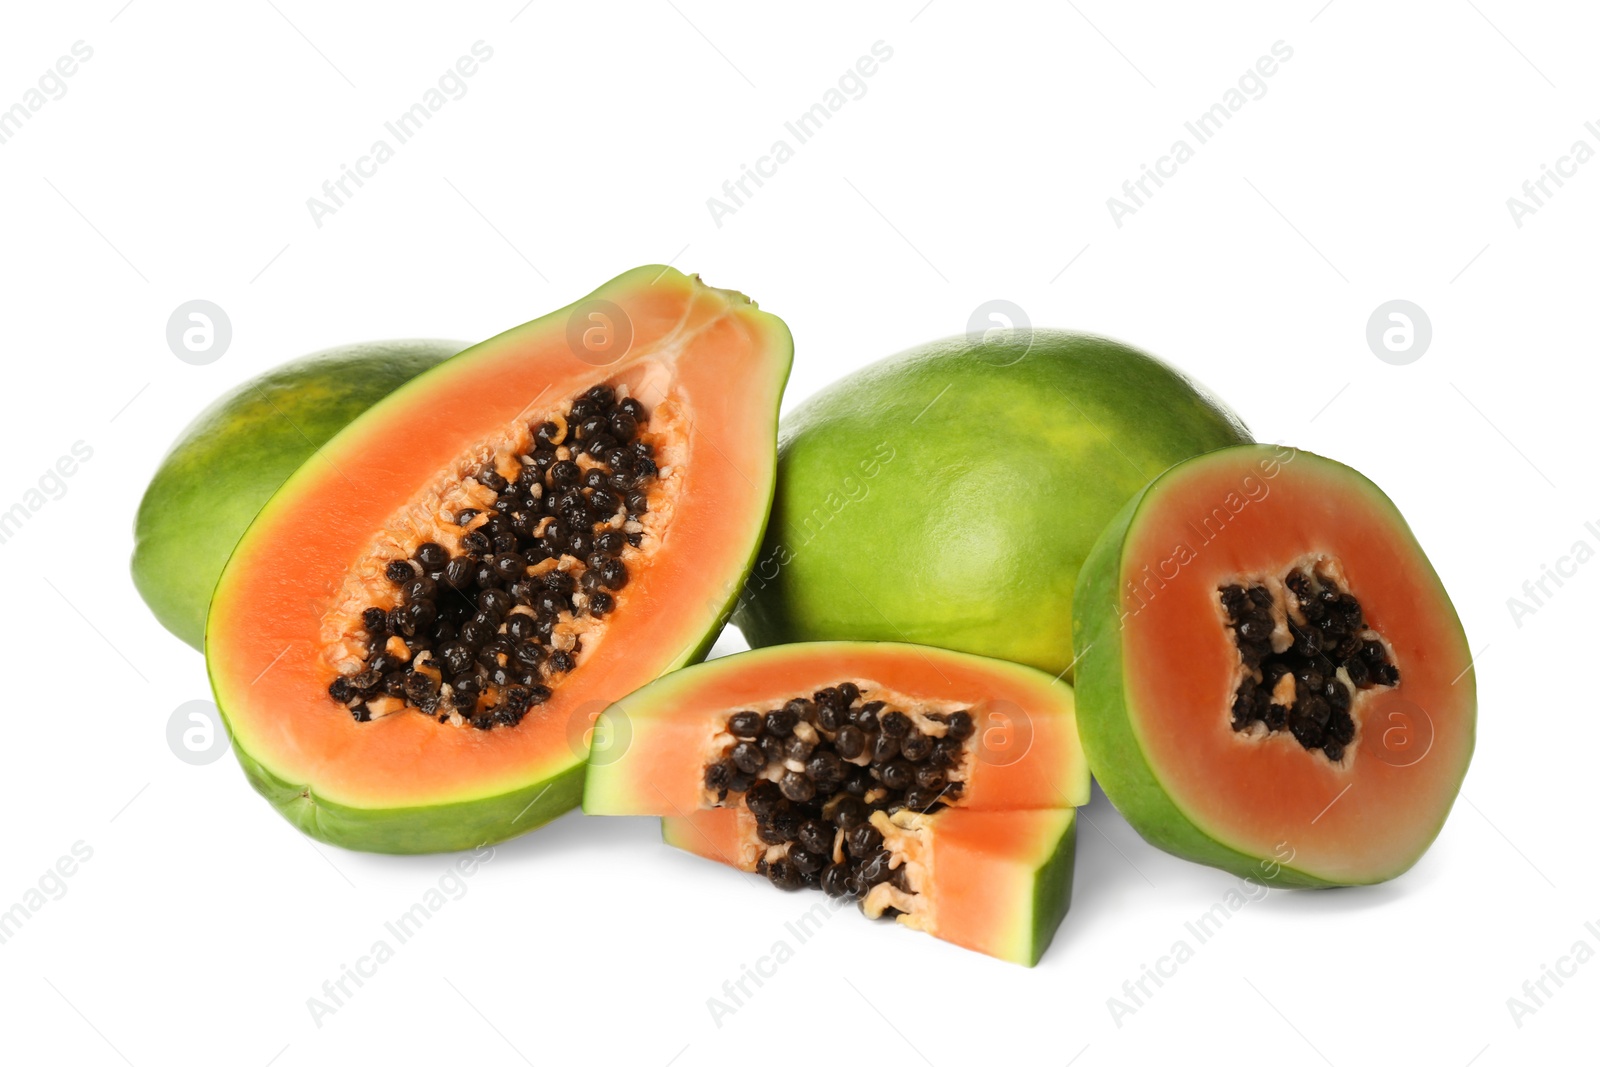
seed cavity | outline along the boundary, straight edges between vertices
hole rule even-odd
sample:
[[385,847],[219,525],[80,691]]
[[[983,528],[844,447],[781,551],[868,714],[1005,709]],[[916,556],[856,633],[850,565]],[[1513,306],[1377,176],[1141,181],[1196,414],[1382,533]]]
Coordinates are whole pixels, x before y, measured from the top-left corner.
[[492,457],[460,484],[475,506],[439,515],[441,522],[461,528],[456,550],[434,541],[423,542],[406,558],[382,562],[383,600],[360,612],[362,654],[328,685],[328,695],[360,723],[409,709],[442,722],[484,730],[518,725],[579,664],[584,638],[570,629],[574,620],[586,615],[596,620],[618,612],[633,570],[642,564],[645,527],[638,520],[649,511],[660,481],[655,445],[645,432],[649,411],[623,388],[600,383],[578,397],[565,414],[532,423],[527,447]]
[[1341,763],[1356,732],[1352,706],[1362,690],[1399,685],[1400,674],[1381,635],[1367,625],[1359,600],[1340,584],[1337,562],[1326,558],[1290,570],[1282,580],[1238,581],[1218,587],[1219,600],[1240,659],[1242,675],[1231,704],[1230,719],[1233,731],[1274,734],[1287,730],[1305,750],[1319,750],[1330,762]]
[[886,820],[910,820],[931,815],[961,800],[977,741],[971,710],[930,710],[865,697],[866,686],[847,681],[767,710],[743,709],[730,714],[712,746],[713,758],[704,768],[704,801],[710,806],[744,805],[753,817],[759,850],[756,870],[780,889],[816,888],[836,897],[853,897],[874,919],[907,912],[914,889],[905,864],[885,836],[897,833]]

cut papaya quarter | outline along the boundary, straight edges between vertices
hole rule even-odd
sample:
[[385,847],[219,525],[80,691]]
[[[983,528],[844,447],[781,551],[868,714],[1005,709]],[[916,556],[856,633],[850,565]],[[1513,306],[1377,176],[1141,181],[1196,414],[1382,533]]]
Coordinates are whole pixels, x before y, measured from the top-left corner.
[[1275,887],[1307,887],[1378,882],[1408,870],[1436,837],[1460,788],[1475,744],[1476,694],[1468,643],[1452,603],[1417,540],[1390,499],[1363,475],[1337,462],[1284,446],[1226,448],[1176,465],[1152,481],[1112,520],[1091,553],[1078,587],[1074,625],[1081,730],[1093,771],[1109,798],[1147,840],[1173,853]]
[[570,306],[473,347],[409,382],[349,424],[292,475],[249,526],[221,576],[208,617],[205,649],[214,692],[247,777],[290,821],[312,836],[352,848],[395,853],[459,849],[519,834],[574,806],[581,794],[588,724],[597,708],[703,655],[726,617],[759,544],[773,489],[777,408],[793,354],[789,330],[742,295],[656,265],[631,271]]
[[1049,675],[1021,665],[922,646],[882,642],[819,642],[782,645],[734,655],[673,674],[612,704],[599,719],[583,806],[591,814],[679,815],[704,808],[745,806],[783,819],[827,815],[835,805],[881,808],[1001,810],[1074,807],[1088,801],[1088,771],[1076,730],[1072,689]]
[[[836,902],[854,898],[870,918],[887,918],[981,953],[1031,967],[1040,959],[1069,908],[1075,849],[1075,809],[980,812],[950,808],[930,814],[875,811],[868,822],[848,831],[840,829],[816,880]],[[713,809],[662,819],[664,841],[676,847],[763,876],[785,888],[799,888],[812,879],[812,860],[799,844],[764,845],[755,834],[756,816],[746,809]]]

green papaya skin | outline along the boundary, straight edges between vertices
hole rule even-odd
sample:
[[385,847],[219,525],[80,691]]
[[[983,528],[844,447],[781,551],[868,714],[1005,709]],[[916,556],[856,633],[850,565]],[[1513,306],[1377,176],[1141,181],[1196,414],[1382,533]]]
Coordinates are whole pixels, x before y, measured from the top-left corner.
[[762,550],[733,620],[753,646],[812,640],[886,640],[918,643],[1011,660],[1070,677],[1072,603],[1078,572],[1101,529],[1129,497],[1171,464],[1204,452],[1252,440],[1241,420],[1199,385],[1150,355],[1110,339],[1058,330],[1034,330],[1005,341],[959,336],[919,346],[858,371],[810,398],[785,420],[780,437],[777,497]]
[[1062,838],[1052,856],[1035,872],[1034,887],[1032,936],[1027,966],[1037,965],[1069,911],[1075,866],[1076,834],[1076,813],[1067,832]]
[[157,620],[178,638],[200,651],[212,591],[232,550],[254,516],[291,473],[346,424],[402,384],[467,347],[467,343],[444,340],[395,340],[346,345],[327,349],[284,364],[242,384],[212,403],[178,436],[147,487],[136,516],[131,567],[134,584]]
[[250,785],[273,805],[286,820],[310,837],[348,849],[391,854],[410,854],[456,851],[477,846],[495,844],[541,826],[578,805],[583,793],[584,767],[580,764],[548,779],[493,797],[476,801],[377,811],[338,804],[312,794],[306,787],[287,783],[237,745],[232,748]]

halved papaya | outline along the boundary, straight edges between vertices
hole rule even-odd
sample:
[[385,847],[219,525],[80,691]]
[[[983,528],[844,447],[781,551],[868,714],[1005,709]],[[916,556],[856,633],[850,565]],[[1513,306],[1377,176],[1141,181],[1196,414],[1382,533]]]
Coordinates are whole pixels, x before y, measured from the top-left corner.
[[821,888],[833,897],[854,897],[873,918],[891,915],[947,939],[1020,962],[1033,963],[1064,914],[1071,871],[1075,807],[1088,801],[1089,778],[1077,732],[1071,687],[1031,667],[938,649],[895,643],[822,642],[767,647],[678,671],[616,702],[597,720],[584,801],[588,813],[666,815],[666,840],[763,874],[780,889]]
[[[981,812],[952,808],[932,814],[875,812],[869,823],[880,836],[889,867],[887,879],[873,884],[862,899],[863,910],[873,918],[894,917],[897,922],[958,945],[1024,966],[1036,965],[1068,911],[1074,867],[1076,809]],[[662,818],[663,839],[674,847],[747,871],[769,874],[773,866],[752,836],[756,819],[748,810],[724,808]],[[841,841],[839,860],[848,853]]]
[[1374,484],[1348,466],[1292,448],[1260,445],[1219,450],[1178,464],[1153,480],[1111,521],[1088,558],[1077,589],[1074,626],[1081,732],[1093,771],[1109,798],[1147,840],[1175,854],[1275,887],[1305,887],[1373,883],[1408,870],[1436,837],[1458,792],[1474,746],[1476,698],[1469,646],[1450,598],[1395,504]]
[[247,777],[290,821],[312,836],[347,847],[387,852],[446,851],[499,840],[532,828],[576,804],[581,791],[586,729],[593,710],[704,654],[726,617],[760,541],[773,490],[777,409],[793,351],[788,329],[741,294],[715,289],[665,266],[626,272],[573,305],[479,344],[409,382],[335,435],[274,494],[240,540],[214,593],[204,639],[213,689]]

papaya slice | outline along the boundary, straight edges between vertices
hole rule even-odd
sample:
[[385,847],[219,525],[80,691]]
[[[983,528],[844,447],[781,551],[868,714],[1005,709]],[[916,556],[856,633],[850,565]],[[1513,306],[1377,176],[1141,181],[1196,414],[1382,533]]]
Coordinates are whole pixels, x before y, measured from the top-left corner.
[[1111,801],[1146,839],[1170,852],[1275,887],[1309,887],[1373,883],[1394,877],[1412,866],[1436,837],[1457,795],[1474,747],[1476,702],[1472,657],[1461,623],[1439,578],[1395,505],[1369,480],[1345,465],[1291,447],[1259,445],[1224,449],[1177,464],[1155,479],[1123,508],[1092,549],[1077,588],[1074,627],[1081,731],[1093,772]]
[[760,797],[779,789],[783,805],[820,805],[834,797],[854,796],[870,805],[998,810],[1076,807],[1088,801],[1088,766],[1078,737],[1072,687],[1030,667],[947,650],[887,642],[810,642],[743,652],[670,675],[611,704],[594,725],[606,742],[592,753],[583,803],[588,814],[664,816],[723,806],[749,806],[753,787]]
[[[894,918],[898,923],[986,955],[1031,967],[1039,961],[1069,909],[1076,835],[1075,809],[981,812],[952,808],[932,814],[875,812],[869,823],[881,837],[888,866],[888,877],[865,891],[861,909],[872,918]],[[772,869],[764,848],[752,839],[756,819],[748,810],[721,808],[662,818],[663,839],[670,845],[744,871],[767,874]]]
[[381,853],[469,848],[529,830],[573,806],[581,795],[587,722],[604,704],[704,655],[726,617],[759,544],[773,489],[777,408],[793,352],[788,328],[739,293],[711,288],[666,266],[626,272],[575,304],[481,343],[407,383],[348,424],[287,480],[246,530],[217,583],[207,620],[205,648],[213,690],[248,778],[290,821],[314,838]]
[[589,814],[662,814],[667,841],[762,875],[781,889],[820,888],[835,898],[855,898],[870,917],[890,917],[980,951],[1032,965],[1066,911],[1071,878],[1075,806],[1087,803],[1090,778],[1077,733],[1072,688],[1046,674],[1018,664],[908,644],[821,642],[775,646],[731,656],[673,673],[614,703],[597,720],[583,804]]

